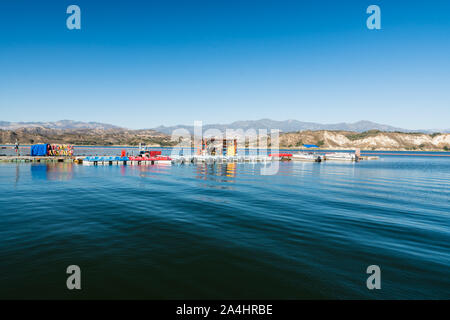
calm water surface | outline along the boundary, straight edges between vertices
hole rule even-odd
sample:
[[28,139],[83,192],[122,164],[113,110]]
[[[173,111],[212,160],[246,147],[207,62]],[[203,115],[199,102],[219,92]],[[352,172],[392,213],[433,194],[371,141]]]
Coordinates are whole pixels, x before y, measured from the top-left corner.
[[[0,163],[0,298],[293,298],[383,298],[406,299],[450,298],[450,157],[401,157],[383,156],[380,160],[355,163],[311,163],[291,162],[281,163],[279,173],[273,176],[260,176],[260,164],[188,165],[159,166],[84,166],[61,163],[50,165]],[[82,291],[74,292],[66,290],[66,267],[72,264],[80,265],[82,272]],[[366,288],[366,267],[373,264],[380,265],[382,276],[382,290],[371,291]]]

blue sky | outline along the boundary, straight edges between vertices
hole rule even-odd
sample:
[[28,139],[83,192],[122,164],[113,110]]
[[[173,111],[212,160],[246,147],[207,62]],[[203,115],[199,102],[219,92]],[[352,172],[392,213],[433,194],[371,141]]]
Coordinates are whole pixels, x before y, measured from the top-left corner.
[[[351,122],[365,119],[411,129],[450,127],[450,1],[281,1],[227,0],[93,1],[1,0],[0,8],[0,121],[51,121],[63,119],[106,122],[131,128],[147,128],[161,125],[192,124],[194,120],[202,120],[206,123],[218,123],[265,118],[280,120],[292,119],[324,123]],[[367,30],[366,25],[366,7],[375,3],[381,7],[382,30]],[[81,8],[82,30],[66,29],[66,7],[74,3]]]

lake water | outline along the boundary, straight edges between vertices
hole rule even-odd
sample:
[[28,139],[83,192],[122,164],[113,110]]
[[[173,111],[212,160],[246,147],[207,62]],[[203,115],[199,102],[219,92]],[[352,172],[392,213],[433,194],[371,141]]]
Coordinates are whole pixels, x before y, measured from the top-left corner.
[[[275,176],[260,176],[260,164],[121,166],[84,166],[62,163],[43,165],[0,163],[0,298],[272,298],[431,299],[450,299],[450,157],[397,156],[393,154],[377,160],[354,163],[325,162],[321,163],[284,162]],[[79,265],[82,271],[82,290],[75,292],[66,289],[66,267],[73,264]],[[381,269],[381,290],[368,290],[366,286],[366,267],[377,264]]]

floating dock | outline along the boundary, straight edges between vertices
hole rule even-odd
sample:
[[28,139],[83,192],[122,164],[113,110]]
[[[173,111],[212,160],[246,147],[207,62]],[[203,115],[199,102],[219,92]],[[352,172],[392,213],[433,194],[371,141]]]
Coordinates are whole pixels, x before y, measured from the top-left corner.
[[[167,164],[211,163],[229,163],[233,162],[240,163],[253,163],[260,162],[283,161],[289,161],[293,160],[292,154],[275,154],[271,155],[222,155],[198,155],[174,156],[170,157],[166,156],[146,157],[131,157],[109,156],[80,156],[76,157],[72,156],[4,156],[0,157],[0,162],[51,163],[65,162],[68,163],[75,163],[85,165],[144,165]],[[357,160],[374,160],[379,159],[379,156],[360,156]]]
[[0,162],[22,162],[43,163],[68,162],[73,162],[77,159],[75,157],[59,156],[61,157],[55,156],[38,156],[40,157],[34,156],[3,156],[1,157],[0,158]]
[[272,157],[264,155],[235,156],[224,156],[218,155],[220,156],[205,155],[207,156],[199,155],[192,155],[190,156],[178,156],[172,157],[172,163],[182,164],[195,163],[217,163],[240,162],[266,162],[275,160]]
[[85,165],[144,165],[167,164],[211,163],[248,162],[265,162],[277,160],[291,160],[286,158],[278,158],[265,155],[235,156],[213,156],[209,155],[205,156],[199,155],[191,155],[187,156],[179,156],[167,157],[163,156],[155,157],[107,157],[109,156],[101,157],[77,157],[75,162]]
[[78,163],[85,165],[144,165],[167,164],[171,164],[173,160],[169,157],[164,156],[152,157],[130,157],[124,156],[126,157],[112,156],[96,156],[92,157],[78,157],[75,161]]

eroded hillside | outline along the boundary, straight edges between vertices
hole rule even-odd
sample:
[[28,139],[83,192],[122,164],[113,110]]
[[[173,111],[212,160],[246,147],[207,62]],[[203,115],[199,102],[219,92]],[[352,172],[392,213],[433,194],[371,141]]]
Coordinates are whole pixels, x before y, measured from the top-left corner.
[[[450,150],[450,134],[446,133],[440,134],[410,133],[395,132],[369,131],[361,133],[349,131],[332,131],[322,130],[320,131],[303,131],[280,134],[280,147],[289,148],[297,148],[305,144],[315,144],[322,148],[335,149],[353,149],[358,148],[366,150]],[[152,130],[102,129],[92,129],[64,130],[44,128],[22,128],[15,130],[0,130],[0,144],[12,144],[17,140],[22,144],[47,143],[59,143],[79,145],[137,145],[141,142],[148,145],[159,146],[172,146],[176,144],[169,135]]]
[[435,134],[413,133],[370,131],[360,133],[345,131],[303,131],[301,132],[280,134],[280,146],[287,147],[298,147],[304,144],[315,144],[322,148],[332,148],[336,149],[359,148],[367,150],[450,150],[450,134]]

